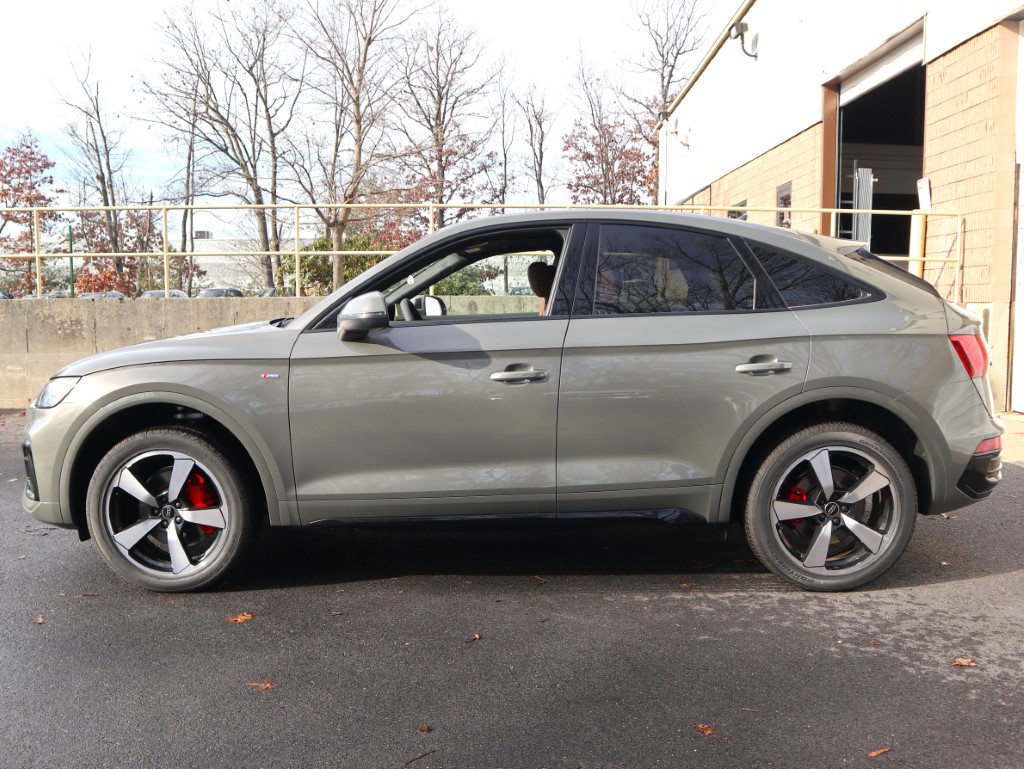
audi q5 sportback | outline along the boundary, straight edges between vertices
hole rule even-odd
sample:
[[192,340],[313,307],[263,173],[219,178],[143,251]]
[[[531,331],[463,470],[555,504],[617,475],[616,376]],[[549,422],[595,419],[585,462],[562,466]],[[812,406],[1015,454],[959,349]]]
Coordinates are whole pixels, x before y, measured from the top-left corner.
[[[588,211],[493,217],[445,228],[380,263],[298,317],[250,324],[114,350],[72,364],[55,374],[29,409],[23,447],[29,475],[23,505],[38,520],[79,530],[119,574],[154,591],[183,591],[210,586],[238,563],[260,527],[487,517],[560,519],[616,515],[744,524],[750,547],[770,571],[807,589],[842,590],[865,584],[890,568],[908,544],[917,515],[951,511],[988,495],[1000,478],[1001,423],[995,418],[987,377],[988,353],[978,317],[944,300],[929,284],[863,250],[860,244],[715,218],[651,212]],[[502,289],[529,284],[531,295]]]

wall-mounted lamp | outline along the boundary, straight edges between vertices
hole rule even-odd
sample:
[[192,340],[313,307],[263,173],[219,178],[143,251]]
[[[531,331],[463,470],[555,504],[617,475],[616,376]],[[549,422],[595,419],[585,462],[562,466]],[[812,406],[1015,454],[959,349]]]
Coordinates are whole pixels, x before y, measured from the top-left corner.
[[731,27],[729,35],[730,39],[739,39],[743,53],[757,60],[758,56],[758,33],[754,34],[751,39],[751,50],[747,51],[746,47],[745,36],[750,26],[745,22],[737,22]]

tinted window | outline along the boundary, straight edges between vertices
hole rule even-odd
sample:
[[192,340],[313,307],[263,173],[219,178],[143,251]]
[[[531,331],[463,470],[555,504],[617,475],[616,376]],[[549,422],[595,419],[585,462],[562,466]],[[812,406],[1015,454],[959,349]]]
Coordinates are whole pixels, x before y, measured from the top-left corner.
[[717,236],[683,230],[623,225],[604,225],[601,230],[595,279],[594,315],[616,314],[750,310],[754,307],[755,280],[729,241]]
[[782,297],[789,307],[799,307],[834,303],[855,300],[867,296],[865,292],[857,286],[815,265],[778,252],[761,245],[749,244]]

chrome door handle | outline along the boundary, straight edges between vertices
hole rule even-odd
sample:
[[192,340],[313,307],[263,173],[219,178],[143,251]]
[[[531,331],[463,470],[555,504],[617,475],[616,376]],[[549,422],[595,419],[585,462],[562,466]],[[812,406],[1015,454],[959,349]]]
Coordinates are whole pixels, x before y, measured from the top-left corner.
[[739,373],[745,373],[755,376],[763,376],[787,372],[792,369],[792,363],[785,361],[757,361],[740,364],[735,367],[735,371]]
[[522,367],[522,364],[515,364],[502,371],[490,373],[490,380],[507,384],[518,384],[536,381],[542,381],[548,379],[548,372],[544,370],[536,370],[531,367]]

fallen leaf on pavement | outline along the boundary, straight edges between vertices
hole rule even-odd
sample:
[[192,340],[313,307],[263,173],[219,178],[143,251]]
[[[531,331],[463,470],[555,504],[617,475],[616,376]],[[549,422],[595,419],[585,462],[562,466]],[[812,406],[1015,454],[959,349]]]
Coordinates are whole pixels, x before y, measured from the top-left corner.
[[871,646],[876,647],[879,645],[879,641],[873,639],[869,642]]
[[417,728],[417,732],[422,733],[428,733],[434,730],[432,728],[429,724],[422,724]]
[[45,624],[46,620],[44,614],[40,613],[34,618],[34,624]]
[[540,583],[544,583],[548,581],[544,576],[540,575],[536,575],[532,578]]
[[956,658],[953,663],[954,666],[963,667],[977,667],[976,663],[972,658]]
[[891,748],[882,748],[868,753],[867,756],[873,758],[891,751]]
[[713,726],[706,724],[697,724],[695,727],[696,731],[706,736],[711,737],[716,737],[718,736]]
[[226,618],[226,622],[231,623],[235,623],[240,624],[250,620],[254,618],[254,614],[250,612],[244,612],[236,616]]
[[274,689],[275,687],[271,679],[267,679],[261,682],[248,682],[246,685],[257,691],[265,691]]
[[946,513],[940,513],[941,517],[945,519],[950,520],[958,518],[958,516],[957,515],[953,515]]
[[750,707],[745,707],[741,709],[745,712],[760,712],[760,708]]
[[13,477],[8,480],[8,483],[17,482],[18,480],[18,478],[17,477]]
[[472,643],[481,640],[482,637],[480,633],[475,633],[469,638],[465,639],[465,643]]
[[18,557],[17,555],[17,560],[21,561],[22,560],[26,560],[26,555],[19,555]]
[[947,567],[950,566],[950,563],[946,561],[941,561],[940,560],[939,565],[943,567]]
[[679,589],[689,589],[692,585],[692,583],[681,583],[678,585]]

